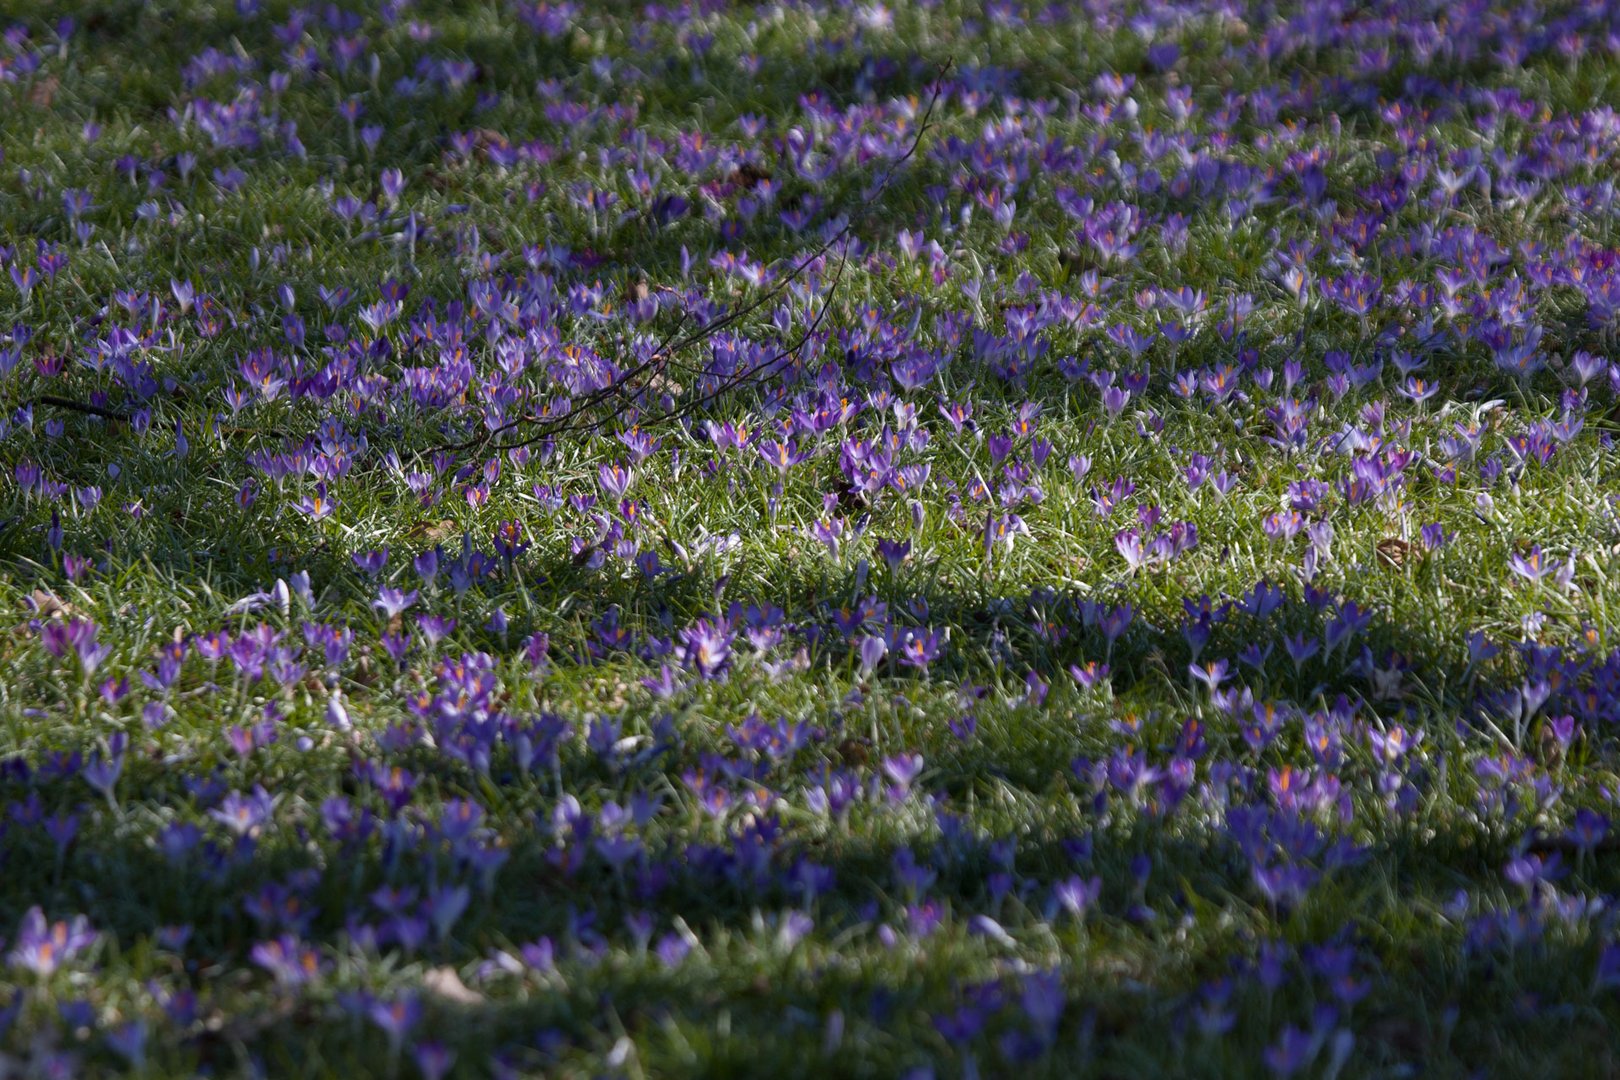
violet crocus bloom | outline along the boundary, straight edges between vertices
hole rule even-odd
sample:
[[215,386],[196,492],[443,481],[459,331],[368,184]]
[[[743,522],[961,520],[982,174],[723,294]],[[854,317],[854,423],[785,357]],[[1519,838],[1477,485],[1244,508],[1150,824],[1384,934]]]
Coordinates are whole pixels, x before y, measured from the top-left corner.
[[448,1073],[455,1060],[455,1053],[439,1042],[425,1041],[416,1045],[413,1055],[417,1065],[426,1080],[439,1080]]
[[394,588],[385,586],[379,589],[378,594],[371,606],[381,612],[385,620],[391,620],[398,616],[417,602],[419,595],[417,590],[404,591]]
[[312,495],[303,497],[294,507],[314,520],[319,521],[331,516],[335,507],[335,503],[327,494],[326,486],[324,482],[316,484],[316,491]]
[[876,546],[879,556],[883,559],[891,573],[896,572],[909,556],[912,546],[909,540],[878,539]]
[[1086,912],[1096,903],[1101,891],[1101,878],[1096,876],[1086,879],[1074,875],[1055,884],[1052,893],[1053,902],[1076,919],[1084,919]]
[[232,791],[223,799],[219,807],[209,812],[209,816],[223,824],[234,834],[239,837],[252,835],[270,819],[277,801],[260,785],[256,785],[250,794]]
[[919,632],[907,632],[899,648],[900,659],[902,663],[923,671],[941,654],[941,635],[935,629]]
[[106,755],[95,754],[80,773],[89,784],[110,801],[113,797],[113,790],[121,774],[128,738],[122,733],[116,733],[108,740]]
[[388,559],[388,550],[385,546],[383,549],[353,554],[351,558],[356,567],[369,577],[374,577],[382,571]]
[[291,934],[285,934],[276,939],[259,943],[253,947],[250,954],[252,961],[267,970],[283,988],[302,987],[318,978],[324,968],[316,951]]
[[903,798],[909,791],[912,784],[923,771],[925,760],[921,754],[901,754],[885,759],[882,765],[883,772],[895,784],[892,793],[896,798]]
[[86,675],[93,674],[100,663],[111,651],[110,647],[97,642],[98,626],[90,620],[75,617],[66,622],[52,620],[45,623],[40,631],[43,646],[52,656],[65,656],[69,650],[76,654]]
[[862,638],[858,650],[860,669],[863,675],[870,674],[882,660],[888,651],[888,644],[881,635],[872,634]]
[[373,1001],[366,1007],[365,1014],[388,1038],[392,1052],[397,1053],[406,1036],[419,1020],[422,1012],[421,1002],[413,995],[405,994],[392,1001]]
[[734,634],[723,622],[707,619],[699,619],[694,625],[683,630],[681,634],[682,656],[687,665],[704,679],[712,679],[722,675],[728,666]]
[[598,468],[598,480],[601,487],[615,499],[623,498],[633,483],[634,475],[631,469],[620,461],[602,465]]
[[47,922],[40,906],[34,906],[23,916],[13,950],[7,955],[10,965],[25,968],[46,979],[61,966],[95,943],[99,936],[82,914],[69,921]]
[[809,536],[826,546],[830,555],[834,560],[838,558],[845,529],[844,519],[835,516],[830,519],[817,520],[809,529]]

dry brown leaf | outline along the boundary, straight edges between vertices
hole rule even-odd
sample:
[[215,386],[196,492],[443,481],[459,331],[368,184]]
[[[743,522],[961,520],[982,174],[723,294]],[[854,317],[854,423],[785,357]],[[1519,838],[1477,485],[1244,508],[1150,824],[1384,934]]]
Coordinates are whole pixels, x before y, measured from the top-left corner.
[[848,765],[855,766],[866,765],[870,759],[869,741],[859,738],[847,738],[837,745],[836,750],[841,759]]
[[60,84],[59,78],[54,75],[47,75],[36,82],[30,90],[29,97],[31,104],[41,108],[50,108]]
[[409,538],[425,540],[430,543],[441,543],[452,538],[457,535],[458,530],[454,521],[450,519],[442,519],[435,522],[421,521],[412,526],[408,534]]
[[376,681],[373,658],[369,649],[362,649],[358,652],[356,668],[352,676],[361,686],[372,687]]
[[1406,565],[1411,548],[1409,543],[1398,538],[1390,537],[1382,540],[1375,546],[1380,561],[1387,565],[1398,569]]
[[53,618],[66,619],[72,617],[76,612],[72,605],[44,590],[36,588],[32,592],[31,597],[36,614],[42,618]]
[[430,969],[423,977],[423,985],[425,989],[439,997],[457,1004],[468,1005],[481,1004],[484,1000],[483,995],[466,986],[454,968],[447,966]]
[[727,178],[727,181],[745,189],[751,189],[755,186],[772,178],[770,171],[754,163],[746,163],[733,171]]

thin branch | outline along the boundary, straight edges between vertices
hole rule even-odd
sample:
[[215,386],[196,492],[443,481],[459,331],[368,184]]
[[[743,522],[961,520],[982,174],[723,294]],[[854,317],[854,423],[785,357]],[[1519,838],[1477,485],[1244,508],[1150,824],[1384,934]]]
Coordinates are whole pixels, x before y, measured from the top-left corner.
[[[839,265],[824,302],[802,334],[791,345],[752,367],[728,377],[712,390],[660,416],[662,421],[679,421],[773,366],[798,353],[820,326],[831,306],[847,260],[847,252],[841,254]],[[618,418],[617,414],[601,417],[591,423],[579,426],[570,423],[573,417],[584,415],[584,410],[575,410],[547,424],[544,430],[518,441],[496,444],[494,448],[497,452],[528,446],[563,433],[587,433],[599,430]]]
[[128,421],[131,415],[122,411],[55,395],[41,395],[35,399],[35,405],[42,405],[116,421]]
[[[684,310],[675,330],[650,355],[609,384],[570,402],[568,412],[546,417],[529,412],[461,442],[441,444],[422,452],[456,452],[492,446],[497,452],[525,447],[566,432],[595,432],[618,418],[618,412],[585,424],[582,417],[616,398],[623,407],[634,407],[632,399],[650,388],[639,381],[650,372],[655,375],[671,364],[691,372],[699,369],[674,362],[674,357],[711,338],[777,299],[811,267],[841,244],[840,263],[819,311],[794,344],[744,371],[724,378],[719,386],[663,414],[660,419],[681,420],[774,365],[796,354],[819,328],[832,305],[848,259],[848,241],[858,218],[852,214],[846,223],[755,299],[676,339],[690,314]],[[891,160],[875,188],[864,199],[869,205],[885,193],[899,169],[915,155],[932,123],[932,116],[943,88],[942,82],[954,62],[947,60],[936,73],[928,102],[912,140],[903,154]],[[510,442],[497,442],[500,435],[526,425],[540,428],[532,435]]]

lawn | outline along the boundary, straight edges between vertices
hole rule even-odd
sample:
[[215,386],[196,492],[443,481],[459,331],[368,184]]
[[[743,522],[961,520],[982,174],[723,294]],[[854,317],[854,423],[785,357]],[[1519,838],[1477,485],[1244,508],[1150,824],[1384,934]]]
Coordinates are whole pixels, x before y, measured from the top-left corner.
[[1620,620],[1620,194],[1620,10],[1607,3],[1373,2],[736,3],[0,0],[0,1076],[1596,1076],[1620,1075]]

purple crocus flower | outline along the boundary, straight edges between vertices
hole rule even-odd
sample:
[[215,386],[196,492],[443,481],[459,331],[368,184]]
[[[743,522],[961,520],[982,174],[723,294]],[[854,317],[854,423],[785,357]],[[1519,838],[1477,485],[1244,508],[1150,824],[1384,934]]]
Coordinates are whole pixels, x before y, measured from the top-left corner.
[[238,837],[253,836],[272,816],[277,799],[273,797],[260,785],[256,785],[251,793],[231,792],[223,799],[219,807],[209,811],[209,816],[224,825]]
[[259,943],[252,948],[250,955],[254,963],[267,970],[283,988],[292,988],[306,985],[318,978],[324,969],[317,951],[290,934],[284,934],[279,938]]
[[714,679],[723,675],[729,664],[731,648],[736,635],[726,623],[710,619],[700,619],[692,626],[684,629],[681,633],[683,661],[703,679]]
[[390,1045],[391,1053],[397,1054],[406,1037],[419,1021],[422,1013],[421,1002],[414,994],[402,994],[391,1001],[375,1000],[367,1004],[364,1015],[385,1033]]
[[807,459],[809,455],[807,451],[801,450],[792,440],[764,440],[755,444],[761,458],[784,475],[793,467]]
[[441,1043],[433,1041],[424,1041],[417,1044],[412,1055],[425,1080],[441,1080],[449,1071],[455,1060],[455,1053]]
[[93,674],[100,663],[111,651],[110,647],[99,643],[97,639],[98,629],[94,622],[78,617],[74,617],[65,622],[53,619],[44,623],[40,632],[43,646],[53,656],[64,656],[70,649],[77,656],[86,675]]
[[417,602],[419,595],[417,590],[404,591],[391,587],[385,586],[379,589],[377,596],[372,602],[371,606],[381,612],[385,620],[391,621]]
[[1266,1050],[1264,1056],[1267,1067],[1279,1078],[1291,1077],[1307,1066],[1316,1055],[1319,1047],[1318,1040],[1309,1032],[1294,1026],[1288,1026],[1282,1032],[1277,1042]]
[[1052,893],[1053,901],[1060,907],[1076,919],[1083,919],[1090,908],[1095,905],[1101,891],[1101,878],[1096,876],[1085,879],[1076,874],[1055,884]]
[[876,668],[888,651],[888,644],[881,635],[871,634],[863,637],[858,647],[860,669],[863,675],[868,674]]
[[1620,943],[1609,943],[1601,950],[1594,977],[1594,986],[1605,989],[1620,986]]
[[42,978],[47,978],[64,964],[95,943],[99,936],[82,914],[69,921],[48,922],[40,906],[34,906],[23,916],[13,950],[8,955],[8,963],[31,971]]
[[314,494],[303,497],[294,507],[317,522],[331,516],[335,509],[335,501],[328,496],[325,482],[317,483]]
[[1441,548],[1451,540],[1454,534],[1447,530],[1439,523],[1432,523],[1422,527],[1420,531],[1420,539],[1425,548],[1432,551]]
[[894,783],[891,793],[897,800],[909,792],[911,785],[922,772],[925,762],[921,754],[902,754],[885,759],[882,766],[884,774]]
[[903,664],[924,671],[942,652],[942,640],[939,631],[930,629],[921,631],[907,631],[899,644],[899,657]]
[[823,544],[828,550],[829,554],[834,560],[838,558],[845,529],[845,521],[841,518],[835,516],[829,519],[818,520],[809,527],[809,534],[811,538]]
[[105,798],[111,801],[117,781],[121,775],[128,738],[122,733],[117,733],[108,739],[105,755],[94,754],[81,773],[85,780]]
[[1583,808],[1577,811],[1573,825],[1568,834],[1571,841],[1581,853],[1589,855],[1604,839],[1610,828],[1610,821],[1602,815],[1588,808]]
[[382,571],[388,559],[388,548],[373,550],[363,553],[356,553],[350,556],[356,567],[369,577],[374,577]]

